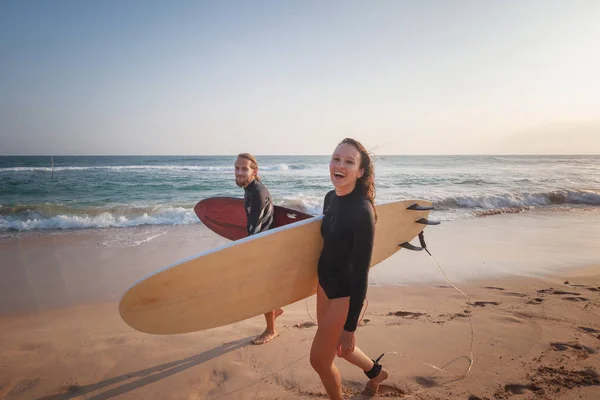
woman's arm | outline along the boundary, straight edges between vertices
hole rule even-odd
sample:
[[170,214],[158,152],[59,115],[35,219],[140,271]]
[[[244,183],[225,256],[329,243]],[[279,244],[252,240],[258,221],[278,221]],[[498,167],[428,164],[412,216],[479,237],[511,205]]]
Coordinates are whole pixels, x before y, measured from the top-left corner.
[[371,261],[373,248],[375,227],[374,216],[374,211],[370,202],[365,201],[364,207],[357,211],[356,218],[353,229],[353,247],[351,260],[352,270],[352,283],[348,314],[343,330],[350,332],[354,332],[357,326],[364,300],[366,296],[368,284],[368,274]]

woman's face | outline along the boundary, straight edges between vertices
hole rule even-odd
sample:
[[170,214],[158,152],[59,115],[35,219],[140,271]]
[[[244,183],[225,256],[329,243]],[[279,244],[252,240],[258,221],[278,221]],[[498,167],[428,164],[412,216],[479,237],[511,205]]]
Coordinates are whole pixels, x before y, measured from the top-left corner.
[[329,168],[330,168],[330,178],[337,191],[341,191],[345,193],[349,193],[354,189],[356,182],[363,175],[364,170],[360,168],[361,158],[360,152],[352,145],[348,143],[345,143],[338,146],[332,155]]

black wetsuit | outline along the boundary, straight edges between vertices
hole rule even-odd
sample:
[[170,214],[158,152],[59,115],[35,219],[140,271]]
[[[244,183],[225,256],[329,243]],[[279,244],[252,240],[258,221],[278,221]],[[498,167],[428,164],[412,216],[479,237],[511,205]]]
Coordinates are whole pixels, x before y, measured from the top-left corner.
[[274,208],[269,191],[263,183],[255,179],[254,181],[244,188],[244,201],[247,220],[247,231],[249,236],[268,230],[273,223],[274,215]]
[[325,197],[323,212],[324,216],[321,231],[324,241],[324,245],[318,262],[318,274],[319,282],[329,299],[345,297],[350,297],[348,314],[344,327],[345,331],[354,332],[357,326],[359,317],[367,291],[369,266],[371,261],[374,237],[375,223],[374,210],[371,202],[356,189],[351,193],[345,196],[339,196],[333,191],[329,192]]

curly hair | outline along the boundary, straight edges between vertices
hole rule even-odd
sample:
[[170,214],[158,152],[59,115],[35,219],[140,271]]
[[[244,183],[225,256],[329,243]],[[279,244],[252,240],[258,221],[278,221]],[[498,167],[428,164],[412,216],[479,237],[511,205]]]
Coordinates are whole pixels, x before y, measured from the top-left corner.
[[355,147],[359,152],[361,157],[360,168],[364,170],[362,177],[357,180],[357,185],[362,194],[371,202],[375,213],[375,218],[377,218],[377,214],[375,208],[375,175],[374,166],[370,154],[360,142],[351,138],[345,138],[337,145],[349,144]]

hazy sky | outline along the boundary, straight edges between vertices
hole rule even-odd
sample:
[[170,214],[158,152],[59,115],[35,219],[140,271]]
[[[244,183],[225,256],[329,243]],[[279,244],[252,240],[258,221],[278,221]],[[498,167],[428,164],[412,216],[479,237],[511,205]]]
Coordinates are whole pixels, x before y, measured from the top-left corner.
[[182,154],[234,154],[245,150],[258,154],[329,154],[340,139],[351,135],[379,154],[600,153],[600,1],[533,0],[495,1],[249,1],[61,1],[4,0],[0,2],[0,154]]

